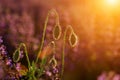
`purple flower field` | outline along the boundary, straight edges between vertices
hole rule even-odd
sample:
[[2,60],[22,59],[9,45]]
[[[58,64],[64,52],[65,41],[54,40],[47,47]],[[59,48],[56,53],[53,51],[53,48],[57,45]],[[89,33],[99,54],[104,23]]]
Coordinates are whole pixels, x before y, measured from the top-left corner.
[[0,80],[120,80],[120,21],[120,1],[118,0],[0,0]]

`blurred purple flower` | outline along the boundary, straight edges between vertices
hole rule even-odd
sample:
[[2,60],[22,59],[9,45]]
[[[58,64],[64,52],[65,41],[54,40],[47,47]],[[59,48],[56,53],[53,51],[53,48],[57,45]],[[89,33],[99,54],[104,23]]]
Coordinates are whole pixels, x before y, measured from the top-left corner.
[[3,43],[2,37],[0,37],[0,44]]
[[120,74],[116,74],[113,78],[113,80],[120,80]]
[[9,66],[12,64],[12,60],[9,58],[7,58],[6,61],[6,65],[10,65]]
[[18,71],[22,70],[21,69],[20,65],[22,64],[18,63],[16,65],[16,70]]
[[98,76],[97,80],[106,80],[107,76],[107,74],[108,73],[104,72],[99,76]]
[[22,60],[23,56],[24,58],[23,51],[20,51],[20,57]]
[[53,74],[55,74],[59,73],[58,69],[55,67],[53,67]]
[[50,77],[51,75],[52,77],[52,73],[49,71],[44,72],[46,73],[46,75]]
[[4,45],[0,45],[0,56],[3,58],[5,58],[7,55],[6,47]]

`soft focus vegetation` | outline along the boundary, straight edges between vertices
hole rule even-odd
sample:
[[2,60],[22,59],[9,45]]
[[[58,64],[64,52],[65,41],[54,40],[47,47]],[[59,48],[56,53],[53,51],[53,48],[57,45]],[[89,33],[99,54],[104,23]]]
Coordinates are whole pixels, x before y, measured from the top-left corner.
[[[71,38],[73,42],[74,44],[74,37],[69,33],[72,32],[68,30],[66,38],[65,55],[64,54],[65,59],[65,63],[64,76],[65,80],[94,80],[98,79],[98,76],[102,76],[101,75],[109,77],[119,76],[120,72],[120,62],[119,64],[120,56],[120,21],[120,8],[119,10],[120,5],[118,4],[120,4],[119,0],[56,0],[23,0],[0,0],[0,36],[3,36],[3,39],[4,43],[7,47],[8,52],[11,57],[13,53],[17,47],[18,47],[19,43],[24,42],[27,46],[30,59],[30,61],[34,60],[37,56],[33,53],[39,51],[39,44],[41,44],[42,35],[43,31],[44,22],[47,14],[49,10],[53,8],[57,11],[59,15],[60,27],[62,28],[62,32],[61,33],[62,37],[57,41],[55,41],[57,47],[56,50],[56,57],[58,61],[58,64],[61,63],[61,56],[63,43],[63,35],[68,24],[72,25],[75,34],[76,33],[78,37],[78,43],[76,47],[70,47],[69,42],[69,38],[70,40]],[[53,26],[55,26],[55,15],[53,12],[50,16],[46,30],[48,30],[46,32],[45,41],[43,47],[46,47],[49,43],[49,42],[53,40]],[[59,26],[57,26],[56,29],[59,29]],[[28,61],[24,60],[23,63]],[[56,32],[55,32],[55,34],[60,34]],[[70,39],[69,34],[71,35]]]

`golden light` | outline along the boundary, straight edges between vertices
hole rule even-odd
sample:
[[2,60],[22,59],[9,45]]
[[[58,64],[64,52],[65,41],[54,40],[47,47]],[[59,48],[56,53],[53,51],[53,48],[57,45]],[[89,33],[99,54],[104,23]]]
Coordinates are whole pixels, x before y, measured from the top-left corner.
[[113,6],[113,7],[118,5],[118,0],[106,0],[106,4],[109,6]]
[[113,9],[117,9],[118,10],[120,6],[120,0],[104,0],[104,4],[106,8]]
[[120,9],[120,0],[104,0],[104,9],[103,7],[104,11],[106,11],[111,12],[108,14],[112,13],[110,14],[117,13],[118,13]]
[[100,13],[100,11],[107,14],[120,13],[120,0],[96,0],[95,5],[96,3],[96,11],[99,11]]

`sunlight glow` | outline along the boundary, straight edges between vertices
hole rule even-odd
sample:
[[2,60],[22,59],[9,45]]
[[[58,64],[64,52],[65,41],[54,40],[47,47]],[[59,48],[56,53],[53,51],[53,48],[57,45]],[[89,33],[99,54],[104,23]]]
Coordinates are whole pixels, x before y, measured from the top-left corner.
[[111,13],[111,14],[115,13],[115,14],[119,13],[120,9],[119,10],[120,4],[120,0],[105,0],[104,5],[105,11],[107,11]]
[[104,10],[102,11],[110,14],[116,13],[119,13],[120,9],[120,0],[100,0],[100,2],[99,0],[97,4],[98,8],[99,9]]
[[110,6],[116,6],[118,2],[118,0],[106,0],[106,4]]

